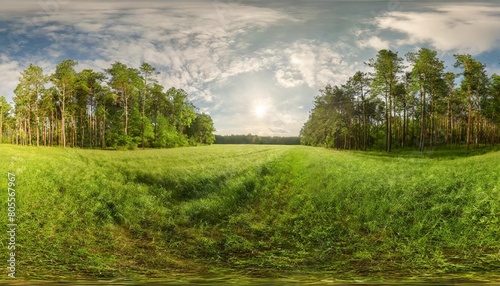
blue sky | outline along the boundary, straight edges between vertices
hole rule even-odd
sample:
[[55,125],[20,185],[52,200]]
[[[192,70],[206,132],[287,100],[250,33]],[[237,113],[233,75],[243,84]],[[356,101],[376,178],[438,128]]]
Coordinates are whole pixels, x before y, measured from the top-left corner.
[[136,68],[144,61],[150,63],[160,71],[159,82],[167,88],[173,86],[186,90],[194,104],[213,118],[218,134],[247,134],[296,136],[307,118],[315,97],[326,84],[341,84],[357,70],[370,71],[363,63],[375,56],[378,49],[391,49],[403,57],[406,52],[428,47],[437,50],[440,57],[453,72],[453,53],[469,53],[486,64],[489,73],[500,73],[500,7],[496,1],[396,1],[316,1],[211,0],[203,1],[172,1],[148,0],[144,1],[14,0],[2,0],[0,11],[0,93],[10,100],[21,72],[31,63],[43,67],[45,73],[51,73],[60,61],[69,58],[79,61],[79,69],[90,68],[101,71],[117,60]]

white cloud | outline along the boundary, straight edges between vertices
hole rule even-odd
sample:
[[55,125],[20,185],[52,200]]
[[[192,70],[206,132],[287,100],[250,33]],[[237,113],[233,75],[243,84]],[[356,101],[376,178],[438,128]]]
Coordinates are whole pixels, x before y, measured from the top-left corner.
[[359,46],[363,48],[372,48],[376,50],[389,49],[389,42],[380,38],[381,37],[375,36],[373,36],[365,40],[363,40],[359,42]]
[[9,103],[12,99],[13,90],[15,89],[18,83],[19,78],[21,75],[21,71],[22,69],[17,61],[10,60],[7,56],[2,55],[0,58],[0,96],[5,96]]
[[300,74],[297,73],[299,72],[290,71],[286,71],[286,72],[280,69],[276,71],[275,76],[279,84],[284,87],[287,88],[295,87],[300,85],[304,83],[304,81],[300,78]]
[[376,18],[376,23],[379,28],[404,33],[408,38],[398,41],[398,45],[411,44],[418,44],[429,43],[435,48],[442,51],[447,51],[476,54],[492,50],[497,47],[500,42],[500,22],[497,17],[500,12],[500,7],[496,6],[488,6],[479,4],[469,5],[462,5],[455,4],[451,5],[444,5],[438,6],[433,12],[390,12],[380,17]]
[[324,87],[328,83],[338,84],[353,74],[355,70],[354,66],[350,65],[345,58],[351,55],[342,53],[345,48],[343,42],[335,43],[320,42],[315,40],[299,40],[285,48],[278,47],[272,52],[266,49],[266,53],[273,53],[276,55],[283,55],[276,62],[278,69],[275,74],[278,84],[284,87],[294,87],[303,84],[315,89]]
[[301,73],[302,77],[306,83],[310,86],[314,86],[315,84],[316,57],[316,53],[313,51],[314,47],[307,43],[296,43],[292,48],[285,51],[289,58],[291,66],[292,66]]

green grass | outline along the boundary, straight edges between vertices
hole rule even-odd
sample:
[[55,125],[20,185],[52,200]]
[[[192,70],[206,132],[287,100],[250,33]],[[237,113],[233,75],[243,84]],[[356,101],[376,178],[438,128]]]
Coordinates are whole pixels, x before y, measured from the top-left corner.
[[[340,278],[436,277],[452,275],[462,277],[493,277],[500,267],[500,152],[437,151],[427,153],[403,152],[387,155],[382,153],[343,152],[300,146],[242,146],[222,145],[162,150],[107,151],[28,147],[0,145],[0,189],[7,190],[7,171],[16,174],[17,208],[17,276],[29,279],[119,277],[160,277],[178,273],[193,273],[201,275],[236,274],[263,276],[297,275],[305,273]],[[0,197],[4,211],[7,204],[7,191],[2,191]],[[6,235],[1,241],[6,256]],[[7,225],[7,211],[0,220]]]

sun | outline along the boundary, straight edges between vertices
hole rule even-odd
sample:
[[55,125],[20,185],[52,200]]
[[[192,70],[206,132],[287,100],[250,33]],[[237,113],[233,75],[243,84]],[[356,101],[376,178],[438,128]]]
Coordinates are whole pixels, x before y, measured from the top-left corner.
[[255,105],[254,112],[257,118],[262,118],[266,115],[269,108],[268,106],[263,104],[260,104],[256,106]]
[[271,112],[275,109],[273,109],[273,104],[270,98],[262,97],[257,97],[252,99],[252,100],[248,102],[248,114],[252,116],[256,119],[262,120],[267,118],[270,112]]

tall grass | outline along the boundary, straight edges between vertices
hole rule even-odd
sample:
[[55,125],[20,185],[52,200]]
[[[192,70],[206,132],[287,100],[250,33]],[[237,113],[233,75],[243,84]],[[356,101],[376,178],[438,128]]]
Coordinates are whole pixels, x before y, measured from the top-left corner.
[[[106,151],[42,148],[0,145],[0,186],[7,186],[6,172],[16,173],[18,204],[18,276],[30,278],[57,276],[90,277],[164,276],[173,272],[205,272],[234,271],[250,274],[273,275],[285,271],[312,271],[346,276],[371,276],[396,275],[407,276],[482,273],[492,273],[500,268],[500,152],[493,152],[471,156],[455,152],[425,155],[408,152],[388,156],[377,153],[342,152],[299,146],[234,146],[224,145],[162,150]],[[0,199],[6,210],[7,194],[2,191]],[[6,211],[1,223],[7,224]]]

